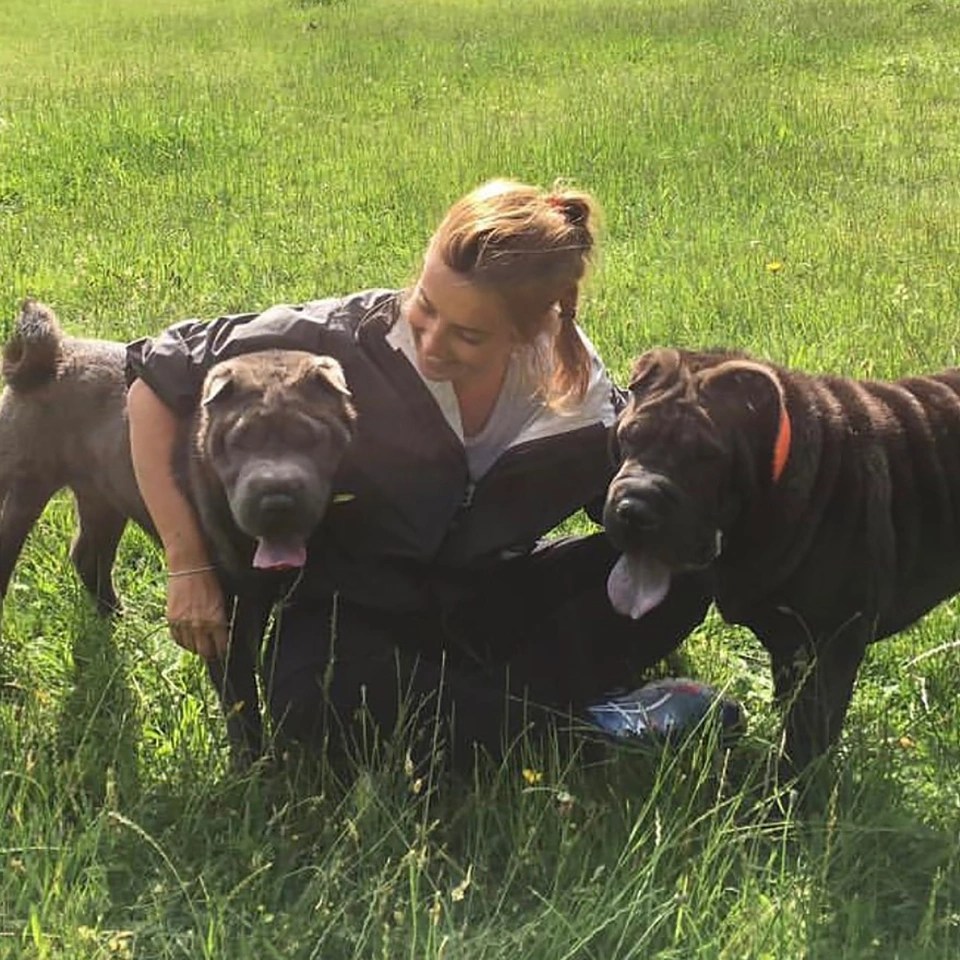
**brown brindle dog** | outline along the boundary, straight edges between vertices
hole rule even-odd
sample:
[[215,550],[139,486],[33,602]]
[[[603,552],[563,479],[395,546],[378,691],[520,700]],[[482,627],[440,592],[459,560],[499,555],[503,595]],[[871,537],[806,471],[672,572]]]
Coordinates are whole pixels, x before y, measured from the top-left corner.
[[[227,594],[244,600],[242,643],[234,635],[230,664],[209,664],[230,719],[233,746],[256,753],[259,724],[252,648],[257,644],[267,596],[278,579],[270,573],[304,566],[307,540],[322,519],[333,496],[332,481],[353,434],[355,416],[339,362],[331,358],[298,351],[271,350],[243,355],[217,363],[206,376],[197,413],[184,425],[174,466],[179,482],[196,509]],[[54,492],[66,486],[74,492],[79,527],[70,555],[85,586],[105,614],[118,608],[111,575],[120,536],[129,518],[155,537],[153,526],[139,493],[131,462],[126,414],[125,349],[122,343],[64,337],[52,309],[36,301],[26,300],[3,352],[4,389],[0,401],[0,600],[4,595],[26,537]],[[246,714],[239,716],[235,703],[244,702]]]
[[656,349],[642,356],[634,366],[628,404],[614,431],[620,466],[609,488],[604,515],[606,531],[623,554],[607,582],[610,599],[618,611],[638,618],[664,598],[673,572],[711,566],[716,578],[716,603],[725,621],[749,627],[769,652],[777,697],[785,708],[785,771],[799,771],[838,739],[867,644],[900,631],[960,589],[960,370],[887,382],[809,375],[730,353]]

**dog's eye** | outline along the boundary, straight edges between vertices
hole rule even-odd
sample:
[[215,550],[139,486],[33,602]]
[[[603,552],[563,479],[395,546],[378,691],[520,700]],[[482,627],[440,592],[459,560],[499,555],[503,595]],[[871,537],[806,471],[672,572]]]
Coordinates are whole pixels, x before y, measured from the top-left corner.
[[225,442],[228,447],[242,451],[255,451],[262,448],[267,439],[265,426],[261,421],[241,419],[226,435]]
[[650,446],[655,434],[645,428],[640,418],[636,418],[623,424],[617,433],[617,439],[618,447],[626,448],[630,454]]
[[335,438],[341,437],[341,432],[332,428],[330,423],[307,416],[285,418],[274,425],[275,435],[286,448],[307,452],[314,450],[330,450]]
[[297,420],[283,424],[282,429],[284,440],[292,449],[305,450],[317,444],[321,438],[321,432],[312,422],[305,420]]

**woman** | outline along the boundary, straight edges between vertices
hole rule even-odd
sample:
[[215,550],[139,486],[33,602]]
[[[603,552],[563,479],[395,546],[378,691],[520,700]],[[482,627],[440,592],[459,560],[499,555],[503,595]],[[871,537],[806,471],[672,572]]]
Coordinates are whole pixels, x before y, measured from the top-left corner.
[[453,204],[430,241],[418,280],[409,291],[377,290],[205,323],[184,320],[157,337],[132,344],[129,351],[131,444],[138,481],[164,546],[168,568],[167,620],[181,646],[215,662],[228,648],[223,594],[190,506],[176,488],[170,467],[178,418],[192,413],[205,371],[216,361],[246,351],[282,346],[329,354],[340,360],[358,412],[357,435],[339,471],[337,489],[351,494],[332,506],[309,546],[307,567],[285,602],[271,638],[269,693],[273,720],[292,737],[318,742],[333,724],[350,725],[362,704],[386,733],[393,729],[404,701],[436,710],[450,723],[449,741],[462,761],[476,742],[496,753],[528,724],[545,725],[548,710],[569,711],[623,683],[673,649],[704,616],[709,594],[703,577],[680,577],[664,604],[637,623],[613,612],[604,585],[616,555],[602,533],[542,542],[540,538],[581,507],[600,506],[611,474],[606,436],[622,401],[593,348],[576,323],[580,286],[595,250],[597,210],[589,194],[569,189],[545,190],[501,179],[483,185]]

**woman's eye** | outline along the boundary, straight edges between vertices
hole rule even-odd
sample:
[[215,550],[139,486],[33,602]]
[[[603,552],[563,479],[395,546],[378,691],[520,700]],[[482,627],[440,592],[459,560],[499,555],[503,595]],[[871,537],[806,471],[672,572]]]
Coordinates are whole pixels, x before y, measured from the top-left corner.
[[458,335],[462,341],[471,346],[479,346],[486,340],[484,335],[473,331],[465,330],[459,330]]

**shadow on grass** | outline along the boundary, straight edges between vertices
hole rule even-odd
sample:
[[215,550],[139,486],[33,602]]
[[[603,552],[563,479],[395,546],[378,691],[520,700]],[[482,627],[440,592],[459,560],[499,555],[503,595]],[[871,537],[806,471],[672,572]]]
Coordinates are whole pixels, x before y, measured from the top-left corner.
[[73,633],[70,648],[72,675],[68,676],[69,686],[63,698],[57,725],[57,744],[69,781],[70,793],[81,810],[122,805],[133,801],[139,792],[138,751],[140,728],[136,699],[125,659],[116,642],[114,621],[96,616],[90,604],[80,604],[71,622]]
[[[960,955],[960,850],[955,813],[930,807],[897,773],[897,767],[880,756],[864,757],[856,750],[834,779],[834,788],[824,812],[805,821],[798,847],[813,882],[808,942],[808,957],[873,956],[947,957]],[[853,953],[847,948],[857,942],[865,952]]]
[[[135,924],[139,947],[160,957],[201,948],[215,955],[256,956],[272,948],[292,957],[402,955],[441,956],[443,938],[464,956],[692,956],[698,943],[707,955],[922,958],[958,955],[950,913],[960,901],[957,841],[944,816],[927,817],[897,767],[855,741],[846,744],[850,758],[832,778],[823,810],[801,815],[787,811],[779,823],[763,803],[762,788],[772,753],[769,742],[747,736],[728,754],[707,741],[673,750],[614,749],[571,757],[566,747],[544,752],[521,743],[503,764],[482,759],[472,780],[408,761],[403,736],[391,747],[373,737],[337,767],[295,748],[243,775],[230,773],[212,736],[204,753],[185,740],[164,762],[128,809],[108,809],[97,858],[109,871],[109,920],[118,926]],[[124,719],[124,693],[111,688],[110,650],[92,650],[100,699],[76,701],[87,717]],[[97,786],[96,765],[119,764],[107,748],[87,753],[81,767]],[[197,775],[181,777],[180,751]],[[744,951],[725,953],[720,947],[742,941]],[[88,749],[85,736],[76,736],[79,754]]]

